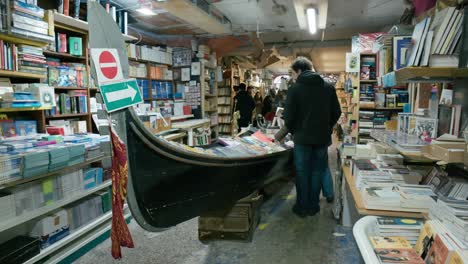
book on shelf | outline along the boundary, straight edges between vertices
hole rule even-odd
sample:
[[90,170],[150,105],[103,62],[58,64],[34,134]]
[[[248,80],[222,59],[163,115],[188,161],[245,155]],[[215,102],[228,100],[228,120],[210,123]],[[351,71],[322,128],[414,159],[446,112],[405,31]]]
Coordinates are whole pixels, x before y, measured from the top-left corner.
[[432,54],[439,54],[440,50],[441,43],[443,43],[444,39],[444,35],[448,30],[451,19],[455,16],[456,12],[456,8],[454,7],[448,7],[436,13],[434,17],[433,22],[430,29],[435,31],[434,32],[434,42],[432,46],[431,53]]
[[412,37],[413,44],[410,55],[407,62],[406,66],[410,67],[413,66],[418,66],[420,61],[420,59],[424,45],[426,35],[429,28],[430,20],[432,20],[428,17],[422,21],[417,24],[414,29]]
[[394,37],[393,38],[393,70],[395,71],[400,69],[406,66],[407,58],[409,58],[409,53],[411,42],[411,36],[396,36]]

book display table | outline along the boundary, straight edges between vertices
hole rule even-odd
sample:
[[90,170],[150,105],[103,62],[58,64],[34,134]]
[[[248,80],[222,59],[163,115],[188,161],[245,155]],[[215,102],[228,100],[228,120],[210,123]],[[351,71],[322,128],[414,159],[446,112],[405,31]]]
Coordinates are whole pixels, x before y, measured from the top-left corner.
[[194,146],[194,142],[193,138],[194,134],[194,129],[204,127],[209,127],[211,121],[208,119],[198,119],[194,120],[190,120],[181,122],[173,123],[171,127],[176,128],[184,130],[187,132],[188,136],[187,144],[190,146]]

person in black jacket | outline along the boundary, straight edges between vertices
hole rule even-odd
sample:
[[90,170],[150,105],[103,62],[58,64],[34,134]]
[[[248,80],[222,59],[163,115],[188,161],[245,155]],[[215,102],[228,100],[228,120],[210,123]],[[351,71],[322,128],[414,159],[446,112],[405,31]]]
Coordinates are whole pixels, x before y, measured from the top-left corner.
[[246,87],[245,83],[241,83],[239,86],[239,91],[235,97],[234,98],[234,112],[239,111],[240,113],[240,119],[238,119],[238,123],[239,131],[239,133],[242,127],[246,127],[251,123],[253,110],[255,109],[255,102],[251,94],[247,94]]
[[292,64],[293,75],[297,76],[296,83],[289,88],[288,91],[284,116],[285,124],[288,129],[294,136],[294,158],[296,170],[296,188],[297,196],[296,203],[293,208],[293,212],[299,216],[304,217],[308,215],[314,215],[320,211],[319,202],[323,179],[327,176],[328,160],[328,147],[331,142],[331,135],[333,127],[341,114],[341,110],[335,90],[333,86],[329,85],[317,74],[311,71],[312,64],[306,57],[298,57]]

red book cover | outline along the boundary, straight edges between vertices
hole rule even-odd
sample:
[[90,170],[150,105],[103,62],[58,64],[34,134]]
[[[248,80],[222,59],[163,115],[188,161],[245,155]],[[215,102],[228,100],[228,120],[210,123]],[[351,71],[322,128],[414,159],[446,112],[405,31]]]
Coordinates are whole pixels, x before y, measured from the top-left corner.
[[450,252],[450,251],[441,238],[440,235],[437,235],[431,248],[425,259],[426,263],[441,264],[445,264],[447,259],[449,258]]
[[418,254],[415,249],[409,248],[383,248],[379,249],[375,249],[376,255],[380,259],[381,263],[394,263],[415,264],[424,264],[424,262]]
[[59,34],[59,42],[60,40],[59,52],[66,53],[67,53],[67,38],[66,34],[60,33]]
[[47,127],[46,130],[49,135],[60,135],[64,136],[65,135],[64,130],[64,128],[58,127]]
[[63,0],[63,9],[64,15],[69,16],[69,0]]

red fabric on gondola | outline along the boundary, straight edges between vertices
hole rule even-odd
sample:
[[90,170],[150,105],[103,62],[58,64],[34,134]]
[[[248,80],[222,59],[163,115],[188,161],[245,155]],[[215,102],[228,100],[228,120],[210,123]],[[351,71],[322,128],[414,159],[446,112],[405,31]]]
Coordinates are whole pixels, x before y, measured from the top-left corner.
[[112,247],[111,252],[114,259],[120,259],[122,256],[121,251],[121,247],[134,248],[134,243],[124,217],[123,210],[124,203],[127,192],[128,172],[128,167],[127,152],[125,144],[120,139],[111,128],[112,158],[112,218],[111,235]]

